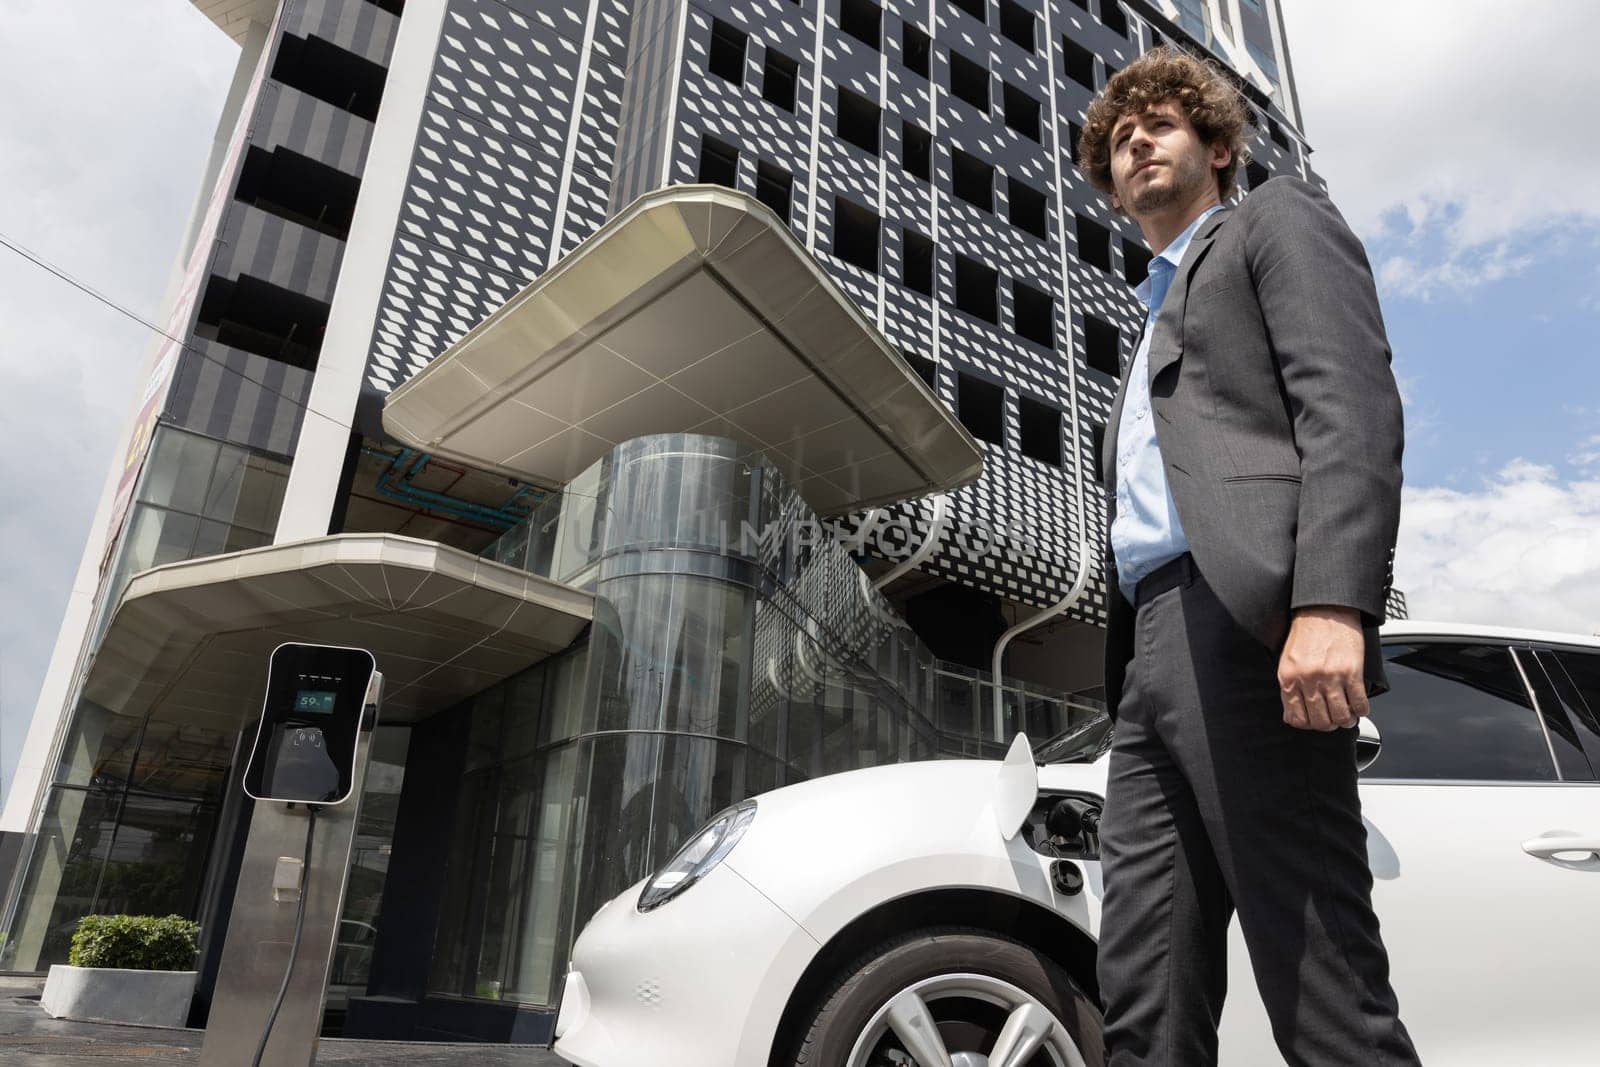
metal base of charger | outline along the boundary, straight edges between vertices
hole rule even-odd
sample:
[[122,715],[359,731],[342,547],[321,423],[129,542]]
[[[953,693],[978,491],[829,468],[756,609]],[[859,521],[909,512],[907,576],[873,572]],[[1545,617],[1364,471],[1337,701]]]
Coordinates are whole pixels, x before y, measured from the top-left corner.
[[[244,1067],[251,1064],[290,959],[299,892],[297,887],[309,816],[305,805],[259,800],[254,807],[201,1054],[201,1067]],[[366,723],[359,737],[352,795],[346,802],[318,809],[309,874],[304,880],[307,896],[301,942],[287,990],[261,1062],[265,1067],[310,1067],[316,1054],[330,969],[335,949],[376,715],[381,680],[372,687]]]

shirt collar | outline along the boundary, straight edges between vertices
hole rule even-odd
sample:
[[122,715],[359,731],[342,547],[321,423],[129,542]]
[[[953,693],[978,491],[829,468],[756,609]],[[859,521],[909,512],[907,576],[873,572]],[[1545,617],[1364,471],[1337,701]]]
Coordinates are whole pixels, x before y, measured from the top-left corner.
[[[1224,207],[1219,204],[1208,209],[1199,216],[1155,258],[1163,260],[1175,268],[1180,264],[1196,232],[1203,222]],[[1152,290],[1152,283],[1148,275],[1135,289],[1135,294],[1144,306],[1149,307]]]

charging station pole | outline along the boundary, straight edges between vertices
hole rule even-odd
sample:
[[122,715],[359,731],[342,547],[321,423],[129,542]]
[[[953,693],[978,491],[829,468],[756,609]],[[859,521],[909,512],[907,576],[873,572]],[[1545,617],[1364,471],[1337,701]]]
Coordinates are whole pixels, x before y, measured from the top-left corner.
[[270,1026],[259,1063],[273,1067],[311,1067],[317,1049],[328,978],[337,940],[364,779],[381,699],[382,677],[366,650],[287,644],[274,651],[261,724],[244,776],[244,789],[255,801],[201,1054],[202,1067],[242,1067],[253,1063]]

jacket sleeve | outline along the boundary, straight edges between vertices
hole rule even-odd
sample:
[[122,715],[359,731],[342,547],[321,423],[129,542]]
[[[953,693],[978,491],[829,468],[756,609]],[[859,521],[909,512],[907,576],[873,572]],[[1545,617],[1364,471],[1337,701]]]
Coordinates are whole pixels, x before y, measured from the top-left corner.
[[1269,341],[1286,393],[1302,475],[1291,608],[1330,605],[1359,609],[1372,624],[1382,620],[1399,518],[1403,437],[1402,410],[1372,273],[1362,245],[1324,193],[1305,182],[1286,177],[1273,180],[1248,196],[1246,251]]

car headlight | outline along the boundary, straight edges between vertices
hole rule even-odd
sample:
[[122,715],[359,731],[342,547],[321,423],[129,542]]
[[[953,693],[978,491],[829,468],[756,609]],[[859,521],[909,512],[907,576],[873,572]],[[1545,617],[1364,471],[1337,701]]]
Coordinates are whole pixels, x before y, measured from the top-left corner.
[[660,906],[682,893],[721,863],[742,837],[755,817],[756,803],[753,799],[743,801],[719,813],[693,837],[650,880],[641,894],[637,906],[641,913]]

